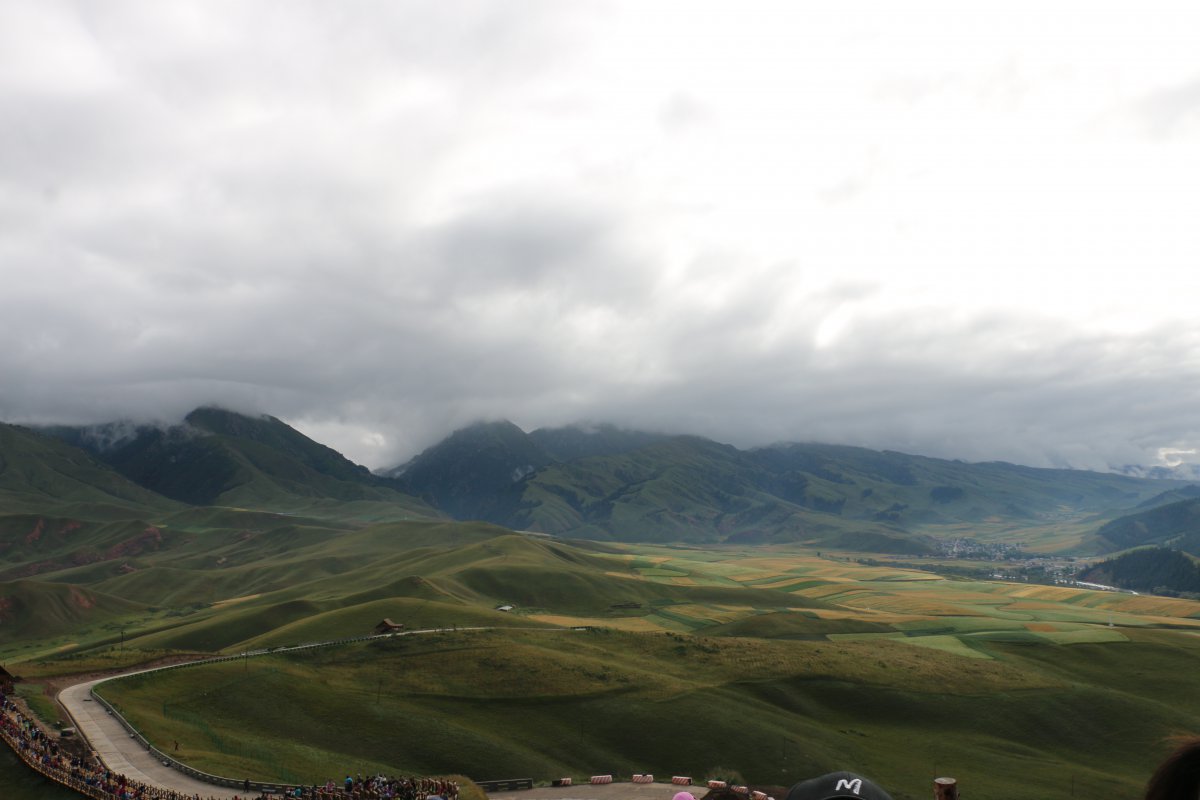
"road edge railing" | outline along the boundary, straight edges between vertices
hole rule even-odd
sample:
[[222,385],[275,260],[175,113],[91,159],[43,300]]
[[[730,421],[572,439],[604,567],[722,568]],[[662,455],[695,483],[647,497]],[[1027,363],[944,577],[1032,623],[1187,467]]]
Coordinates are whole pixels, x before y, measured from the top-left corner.
[[[224,788],[247,789],[261,793],[280,794],[306,785],[281,782],[266,782],[225,777],[205,772],[183,763],[157,748],[121,714],[119,710],[96,692],[96,687],[107,682],[145,674],[298,651],[421,634],[453,633],[496,629],[492,627],[456,627],[438,628],[375,634],[329,641],[249,650],[236,654],[199,659],[117,675],[95,681],[89,689],[89,696],[103,705],[107,712],[137,741],[162,764],[197,780]],[[510,785],[515,789],[533,789],[533,779],[509,779],[500,781],[474,781],[481,787],[489,784]],[[525,628],[521,630],[554,631],[578,631],[580,628]],[[84,734],[73,714],[66,708],[80,735]]]

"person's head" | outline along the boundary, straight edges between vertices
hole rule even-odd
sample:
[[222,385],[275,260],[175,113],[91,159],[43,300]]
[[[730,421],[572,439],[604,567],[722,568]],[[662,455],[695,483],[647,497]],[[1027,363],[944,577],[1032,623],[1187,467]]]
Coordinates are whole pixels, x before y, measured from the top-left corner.
[[800,782],[791,787],[785,800],[838,800],[845,798],[852,800],[893,800],[890,796],[877,785],[865,778],[850,772],[841,771],[828,774]]
[[685,791],[677,792],[671,800],[696,800],[694,796],[689,792]]
[[1176,800],[1180,798],[1200,798],[1200,736],[1181,740],[1177,749],[1160,764],[1146,788],[1145,800]]

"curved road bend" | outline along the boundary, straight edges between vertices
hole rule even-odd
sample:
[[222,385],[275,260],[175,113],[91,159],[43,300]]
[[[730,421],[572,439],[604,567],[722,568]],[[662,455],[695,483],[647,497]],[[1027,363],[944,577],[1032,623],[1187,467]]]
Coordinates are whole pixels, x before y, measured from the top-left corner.
[[114,717],[107,713],[103,705],[90,699],[91,688],[103,678],[69,686],[60,692],[58,699],[75,720],[80,735],[86,739],[108,768],[138,781],[188,794],[198,794],[202,797],[229,798],[245,793],[196,780],[160,762],[128,733]]
[[[136,740],[101,704],[90,699],[92,687],[99,682],[158,669],[135,669],[119,675],[87,681],[67,687],[59,693],[58,699],[73,718],[81,735],[109,769],[138,781],[188,794],[197,794],[203,798],[231,798],[244,792],[202,782],[161,763]],[[616,783],[607,785],[543,788],[511,792],[498,792],[488,795],[495,800],[670,800],[682,787],[661,783],[649,784]],[[407,635],[439,632],[434,629],[386,635]],[[696,795],[699,787],[686,787]],[[318,645],[308,645],[284,650],[301,649]]]

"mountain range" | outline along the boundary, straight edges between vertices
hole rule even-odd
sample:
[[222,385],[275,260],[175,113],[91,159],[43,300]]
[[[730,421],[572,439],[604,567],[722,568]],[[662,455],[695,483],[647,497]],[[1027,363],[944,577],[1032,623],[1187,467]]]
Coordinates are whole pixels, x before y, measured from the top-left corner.
[[125,519],[145,520],[191,507],[253,509],[343,522],[418,519],[476,520],[565,538],[669,543],[801,543],[838,549],[916,554],[933,551],[939,538],[967,535],[972,528],[1006,531],[1015,542],[1033,528],[1083,526],[1073,545],[1080,552],[1111,552],[1149,543],[1177,542],[1184,549],[1200,549],[1200,538],[1189,532],[1187,508],[1200,508],[1200,489],[1182,482],[1076,470],[1041,469],[999,462],[971,463],[837,445],[788,443],[746,450],[695,436],[670,436],[601,425],[538,429],[528,433],[508,421],[480,422],[457,431],[404,464],[375,474],[271,416],[249,416],[218,408],[201,408],[171,426],[106,425],[29,428],[0,424],[0,508],[4,514],[41,514],[91,525]]

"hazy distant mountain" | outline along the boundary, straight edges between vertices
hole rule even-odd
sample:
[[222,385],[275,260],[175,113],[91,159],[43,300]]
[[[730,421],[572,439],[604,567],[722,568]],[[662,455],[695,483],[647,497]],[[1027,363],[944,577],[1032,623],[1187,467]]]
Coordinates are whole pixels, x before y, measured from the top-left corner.
[[1200,481],[1200,464],[1185,462],[1171,466],[1160,466],[1126,465],[1113,469],[1119,473],[1137,477],[1144,477],[1165,480],[1190,481]]
[[623,454],[668,439],[668,435],[619,428],[609,424],[594,425],[576,425],[554,428],[540,428],[529,433],[529,438],[557,461],[571,461],[581,458]]
[[[804,542],[828,548],[914,553],[931,550],[930,525],[967,533],[972,524],[1026,526],[1093,515],[1113,517],[1148,502],[1167,503],[1131,523],[1116,520],[1101,528],[1100,549],[1116,550],[1148,542],[1168,542],[1191,549],[1188,528],[1176,526],[1174,497],[1190,497],[1196,487],[1109,473],[1040,469],[1001,463],[974,464],[843,446],[789,443],[745,451],[695,436],[667,436],[600,425],[524,431],[507,421],[481,423],[461,429],[400,467],[376,475],[275,419],[204,407],[174,426],[111,425],[46,429],[87,454],[55,441],[51,451],[92,471],[65,486],[70,469],[49,468],[21,485],[26,496],[53,485],[59,497],[120,495],[148,507],[168,502],[136,488],[97,462],[102,461],[139,486],[183,503],[305,513],[324,518],[375,519],[446,515],[567,537],[667,542]],[[11,443],[1,454],[11,460],[20,449]],[[37,435],[43,449],[54,440]],[[37,499],[15,509],[38,507]]]
[[401,488],[459,519],[479,519],[492,521],[511,518],[520,502],[521,481],[555,460],[528,435],[509,421],[479,423],[456,431],[446,439],[423,452],[407,463],[382,474],[394,479]]
[[1192,498],[1169,503],[1115,519],[1097,529],[1097,537],[1109,551],[1126,549],[1151,544],[1169,547],[1200,555],[1200,498]]
[[188,415],[181,424],[163,427],[118,424],[84,427],[53,427],[46,431],[93,454],[136,483],[172,499],[195,505],[237,505],[249,507],[270,507],[289,504],[297,498],[326,498],[345,501],[369,500],[402,502],[419,505],[396,491],[389,483],[325,446],[315,442],[272,416],[253,417],[215,408],[200,408]]
[[928,541],[911,534],[922,526],[1004,520],[1025,525],[1066,512],[1080,514],[1130,508],[1164,488],[1162,482],[1106,473],[1037,469],[1002,463],[973,464],[833,445],[785,444],[745,451],[698,437],[649,434],[603,426],[537,430],[527,435],[510,422],[493,422],[464,428],[391,473],[409,490],[456,517],[483,519],[513,528],[536,530],[569,537],[646,541],[749,542],[807,541],[832,547],[920,553],[929,547]]
[[1184,500],[1200,499],[1200,486],[1191,484],[1167,490],[1139,504],[1137,508],[1142,509],[1149,509]]

